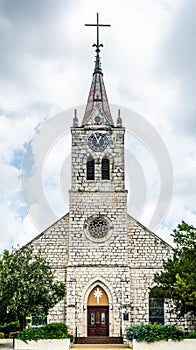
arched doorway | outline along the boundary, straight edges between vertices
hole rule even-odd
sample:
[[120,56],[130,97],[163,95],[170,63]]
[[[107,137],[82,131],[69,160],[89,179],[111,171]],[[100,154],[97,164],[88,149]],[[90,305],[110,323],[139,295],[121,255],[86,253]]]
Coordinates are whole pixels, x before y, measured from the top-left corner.
[[109,306],[108,297],[106,293],[103,288],[98,285],[97,286],[93,288],[89,295],[88,299],[87,314],[87,335],[90,336],[109,336]]

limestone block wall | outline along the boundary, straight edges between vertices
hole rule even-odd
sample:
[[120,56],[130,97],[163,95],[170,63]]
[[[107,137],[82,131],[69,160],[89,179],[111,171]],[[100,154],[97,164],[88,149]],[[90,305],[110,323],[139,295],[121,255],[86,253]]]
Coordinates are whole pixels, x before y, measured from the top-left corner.
[[[130,270],[131,290],[131,324],[149,323],[149,295],[150,287],[153,286],[153,279],[154,273],[158,272],[159,270],[158,269],[144,268],[138,268]],[[167,317],[165,317],[165,321],[167,322]]]
[[[122,318],[123,310],[129,311],[130,301],[129,264],[128,260],[127,221],[127,213],[126,209],[127,197],[126,191],[98,191],[93,193],[90,191],[70,191],[70,192],[70,212],[69,216],[70,220],[69,228],[70,232],[69,241],[69,260],[67,270],[67,286],[68,290],[67,309],[67,321],[73,334],[77,326],[78,336],[87,336],[87,298],[95,283],[103,288],[110,296],[110,305],[111,309],[109,313],[110,321],[109,331],[111,336],[119,336],[121,331],[129,322],[124,324]],[[97,240],[89,235],[85,224],[92,215],[100,215],[106,217],[109,221],[109,235],[102,241]],[[84,295],[83,293],[88,285],[88,289]],[[69,281],[75,280],[75,284]]]
[[[153,233],[129,216],[128,217],[128,238],[129,242],[128,244],[130,267],[130,278],[131,300],[131,324],[140,324],[141,322],[148,323],[149,321],[149,291],[153,286],[154,274],[161,271],[164,259],[165,261],[173,255],[173,248]],[[165,319],[165,323],[177,324],[183,328],[194,329],[194,318],[188,315],[184,318],[177,315],[173,312],[173,306],[171,301],[166,301],[164,307]]]
[[[70,231],[69,242],[69,265],[88,265],[119,264],[128,265],[127,260],[128,259],[127,248],[128,244],[127,239],[127,225],[126,202],[126,192],[121,192],[117,193],[110,191],[104,192],[100,191],[93,194],[89,192],[74,192],[70,191],[70,222],[69,227]],[[96,239],[92,239],[88,234],[86,226],[89,218],[94,215],[101,215],[109,220],[108,227],[109,225],[109,235],[101,242],[96,241]]]
[[123,266],[110,266],[109,261],[107,265],[97,266],[77,266],[72,267],[68,266],[67,271],[67,286],[70,292],[67,295],[67,324],[69,324],[70,331],[74,334],[77,326],[77,336],[87,336],[87,305],[88,297],[92,289],[97,285],[101,286],[105,291],[109,300],[109,332],[110,336],[120,336],[121,329],[124,331],[129,324],[129,321],[123,321],[122,315],[125,310],[129,312],[130,298],[129,267]]
[[[153,233],[151,232],[135,220],[129,216],[128,217],[129,226],[128,229],[130,269],[131,293],[132,293],[131,302],[131,320],[132,324],[140,324],[141,322],[148,323],[149,321],[149,292],[154,283],[153,281],[155,273],[161,271],[163,260],[166,260],[173,255],[173,248]],[[170,315],[167,309],[165,309],[165,322],[169,322]]]
[[56,268],[65,267],[67,263],[68,259],[68,251],[69,229],[69,214],[67,214],[44,231],[29,243],[30,246],[32,246],[35,252],[41,251],[42,256],[48,261],[49,261],[52,267]]
[[[105,128],[98,130],[98,131],[107,136],[109,143],[107,147],[104,151],[100,152],[96,152],[91,149],[88,144],[88,137],[97,130],[92,128],[71,128],[72,136],[72,190],[78,190],[85,191],[92,190],[90,191],[105,190],[123,190],[124,188],[124,128],[113,128],[115,129]],[[101,159],[106,156],[110,161],[110,181],[105,182],[101,180]],[[95,180],[91,181],[86,181],[86,167],[87,159],[91,155],[95,161]],[[105,183],[105,188],[103,187]]]
[[[66,268],[68,260],[69,223],[69,215],[67,214],[35,238],[28,244],[33,248],[35,252],[41,251],[42,256],[48,261],[53,269],[54,273],[54,277],[59,281],[66,282]],[[52,308],[48,316],[48,322],[65,322],[66,318],[65,300],[61,300],[54,308]]]
[[173,249],[171,246],[141,224],[129,216],[128,217],[128,231],[129,247],[130,267],[133,268],[137,268],[137,267],[145,269],[145,268],[156,269],[161,269],[163,260],[167,260],[170,256],[171,258],[173,253]]

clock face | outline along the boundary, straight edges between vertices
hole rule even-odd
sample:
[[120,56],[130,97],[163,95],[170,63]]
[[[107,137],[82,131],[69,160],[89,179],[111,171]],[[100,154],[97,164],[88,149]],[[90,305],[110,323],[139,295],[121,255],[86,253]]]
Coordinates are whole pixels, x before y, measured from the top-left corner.
[[97,132],[95,133],[90,135],[88,139],[88,144],[91,149],[95,151],[99,151],[99,152],[104,150],[107,146],[109,142],[109,141],[106,135]]
[[95,116],[95,120],[94,118],[96,124],[99,125],[101,124],[101,117],[99,116]]

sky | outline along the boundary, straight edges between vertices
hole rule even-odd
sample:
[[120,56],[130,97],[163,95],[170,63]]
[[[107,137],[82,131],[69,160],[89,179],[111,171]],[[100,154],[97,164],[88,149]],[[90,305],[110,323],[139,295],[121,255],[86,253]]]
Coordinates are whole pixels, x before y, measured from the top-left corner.
[[79,120],[81,122],[91,83],[94,64],[94,50],[91,45],[96,41],[96,30],[92,27],[85,27],[84,23],[96,23],[96,12],[99,12],[100,23],[111,24],[111,28],[100,28],[100,40],[104,45],[101,54],[101,59],[105,85],[115,122],[119,108],[126,131],[126,187],[129,191],[128,200],[128,213],[169,243],[172,242],[171,232],[183,220],[191,224],[196,225],[196,182],[195,178],[196,162],[195,137],[196,131],[196,102],[195,98],[196,84],[195,73],[196,51],[196,0],[101,0],[97,1],[93,0],[0,0],[0,164],[0,250],[9,249],[13,246],[25,244],[68,212],[70,180],[70,129],[76,107]]

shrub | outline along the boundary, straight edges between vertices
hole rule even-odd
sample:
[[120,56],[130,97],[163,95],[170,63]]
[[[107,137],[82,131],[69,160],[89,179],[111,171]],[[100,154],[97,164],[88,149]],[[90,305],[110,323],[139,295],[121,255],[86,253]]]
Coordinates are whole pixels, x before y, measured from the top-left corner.
[[0,339],[3,339],[4,337],[4,333],[2,332],[0,332]]
[[42,326],[37,328],[33,328],[27,329],[21,332],[17,335],[17,339],[19,339],[27,343],[28,341],[32,340],[37,341],[41,339],[60,339],[69,338],[70,336],[68,332],[68,326],[63,323],[50,323],[50,324]]
[[11,332],[15,332],[19,331],[20,328],[19,323],[18,321],[16,322],[5,323],[4,325],[0,325],[0,332],[3,332],[4,333],[4,337],[7,338],[9,338],[9,336]]
[[185,335],[185,338],[188,339],[196,339],[196,332],[190,332],[189,334]]
[[126,333],[126,337],[129,341],[130,340],[136,339],[137,343],[143,341],[149,343],[150,343],[162,340],[166,340],[168,341],[170,339],[174,341],[179,341],[183,339],[184,337],[184,332],[176,327],[175,325],[168,325],[152,324],[148,324],[146,325],[141,325],[127,328]]

